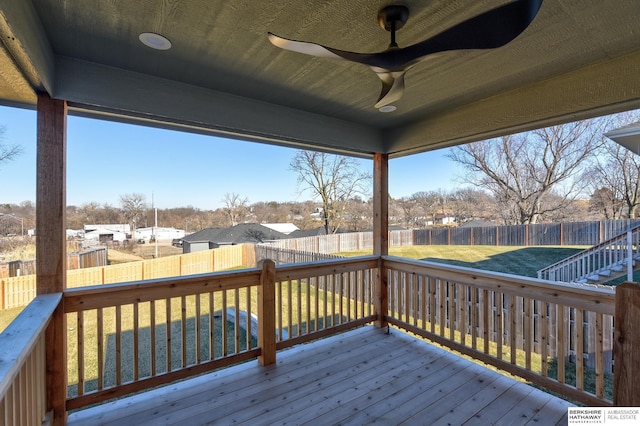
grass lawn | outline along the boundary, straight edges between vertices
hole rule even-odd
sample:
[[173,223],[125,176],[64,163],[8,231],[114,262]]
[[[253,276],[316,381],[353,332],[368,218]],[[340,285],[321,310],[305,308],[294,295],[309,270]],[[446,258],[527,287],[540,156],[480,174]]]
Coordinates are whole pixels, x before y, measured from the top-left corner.
[[[537,278],[537,271],[587,248],[586,246],[545,246],[535,247],[513,246],[479,246],[453,245],[447,246],[434,245],[430,246],[391,247],[388,253],[393,256],[443,263],[460,266]],[[339,253],[345,256],[354,256],[371,254],[370,250]]]

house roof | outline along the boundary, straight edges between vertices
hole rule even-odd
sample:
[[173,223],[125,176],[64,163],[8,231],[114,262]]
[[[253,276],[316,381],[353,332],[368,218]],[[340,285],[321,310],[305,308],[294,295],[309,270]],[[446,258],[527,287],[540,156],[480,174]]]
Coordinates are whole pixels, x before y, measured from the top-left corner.
[[253,243],[289,238],[287,235],[259,224],[247,223],[243,223],[230,228],[208,228],[184,237],[182,240],[189,242],[198,242],[207,241],[219,244],[230,244]]
[[619,128],[606,133],[605,136],[613,140],[619,144],[625,147],[634,153],[640,155],[640,122],[636,122]]
[[[387,1],[356,0],[316,1],[309,0],[253,1],[198,0],[119,2],[56,0],[1,1],[0,6],[0,104],[34,107],[38,90],[48,92],[51,97],[68,101],[69,113],[289,146],[320,149],[366,157],[377,151],[395,157],[573,120],[640,107],[640,46],[637,33],[640,2],[636,0],[545,0],[533,23],[512,42],[498,49],[447,52],[421,62],[407,72],[405,92],[393,113],[381,114],[374,106],[380,92],[380,81],[368,66],[281,50],[268,42],[267,31],[289,38],[311,41],[339,49],[358,52],[376,52],[386,49],[390,36],[377,25],[377,12]],[[396,38],[401,47],[415,44],[485,11],[504,4],[507,0],[464,1],[460,0],[405,1],[411,16]],[[143,32],[161,33],[171,41],[171,49],[163,51],[149,49],[138,40]]]

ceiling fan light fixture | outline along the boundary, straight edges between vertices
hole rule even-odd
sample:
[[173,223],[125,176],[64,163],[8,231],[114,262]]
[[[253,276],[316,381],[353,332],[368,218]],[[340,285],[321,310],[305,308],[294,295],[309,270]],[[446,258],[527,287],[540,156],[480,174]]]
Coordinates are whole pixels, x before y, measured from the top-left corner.
[[139,35],[139,40],[146,46],[156,50],[169,50],[172,46],[172,45],[169,39],[159,34],[150,32],[144,32]]
[[396,106],[392,105],[387,105],[380,107],[378,110],[383,113],[389,113],[394,111],[398,108]]

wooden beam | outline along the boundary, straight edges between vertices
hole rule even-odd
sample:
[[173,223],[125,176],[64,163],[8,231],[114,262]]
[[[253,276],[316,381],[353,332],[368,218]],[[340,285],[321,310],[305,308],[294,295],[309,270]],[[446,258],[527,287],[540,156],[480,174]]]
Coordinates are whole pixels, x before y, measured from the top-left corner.
[[600,62],[486,98],[473,103],[467,103],[450,109],[442,108],[409,124],[403,124],[385,131],[383,137],[387,147],[386,151],[393,158],[425,151],[438,149],[569,122],[640,108],[640,81],[637,77],[640,71],[640,50],[631,53]]
[[46,93],[39,93],[37,109],[37,184],[36,207],[36,260],[37,294],[44,294],[64,291],[66,278],[66,125],[67,109],[66,102],[52,99]]
[[[55,100],[45,93],[39,93],[37,109],[37,184],[36,207],[36,270],[37,294],[60,293],[66,288],[66,128],[67,106],[65,101]],[[66,388],[67,378],[66,345],[66,332],[63,300],[54,312],[46,333],[47,409],[53,412],[53,425],[62,425],[66,423]]]
[[386,320],[388,301],[388,293],[387,274],[381,256],[388,255],[388,237],[389,233],[388,224],[388,154],[374,153],[374,160],[373,219],[373,254],[379,257],[376,280],[376,290],[377,294],[375,307],[378,318],[375,326],[382,327],[388,326]]
[[388,255],[388,161],[388,154],[374,153],[374,160],[373,217],[373,254],[377,256]]
[[615,363],[614,374],[614,406],[640,406],[640,383],[637,379],[640,369],[640,331],[638,327],[640,320],[640,284],[628,282],[616,287],[614,354]]
[[268,259],[263,261],[262,266],[262,272],[260,278],[260,285],[258,289],[258,344],[261,348],[261,354],[258,359],[261,365],[269,365],[276,362],[276,321],[275,310],[276,306],[275,299],[275,279],[276,273],[275,264],[272,260]]

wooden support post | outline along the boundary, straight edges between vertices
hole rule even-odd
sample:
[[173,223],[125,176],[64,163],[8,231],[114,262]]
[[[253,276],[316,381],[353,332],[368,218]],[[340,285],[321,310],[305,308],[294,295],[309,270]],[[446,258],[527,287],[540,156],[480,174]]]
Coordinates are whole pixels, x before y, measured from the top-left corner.
[[626,282],[616,287],[614,353],[615,364],[614,373],[614,406],[640,406],[640,382],[637,378],[640,374],[640,336],[640,298],[640,284]]
[[260,364],[264,366],[272,364],[276,362],[276,319],[275,310],[276,306],[275,299],[275,275],[276,273],[274,261],[267,259],[262,262],[262,271],[260,277],[260,285],[258,289],[258,344],[261,349],[261,354],[259,357]]
[[[39,93],[37,108],[37,169],[36,220],[36,276],[37,294],[58,293],[66,289],[66,128],[67,102],[51,99],[47,93]],[[47,410],[52,412],[52,421],[54,425],[62,425],[66,423],[67,362],[66,357],[66,331],[63,304],[63,300],[54,313],[46,333]]]
[[388,238],[388,154],[374,153],[374,175],[373,206],[373,254],[380,257],[379,259],[376,278],[376,290],[377,294],[375,310],[377,315],[376,326],[381,327],[387,327],[388,299],[388,291],[387,272],[381,257],[388,255],[388,247],[389,243]]

